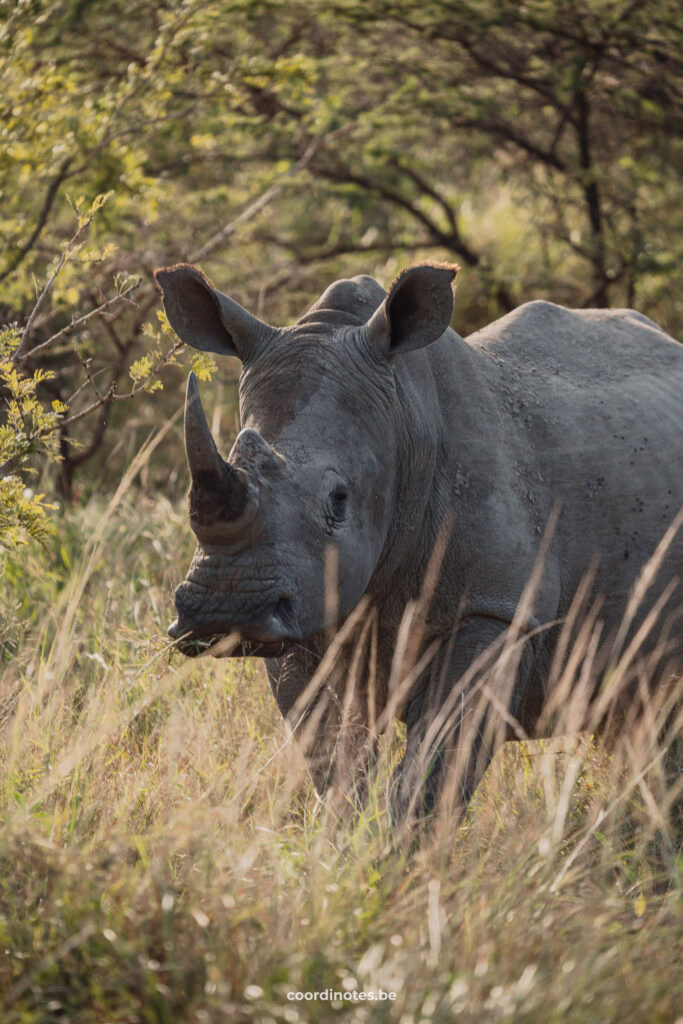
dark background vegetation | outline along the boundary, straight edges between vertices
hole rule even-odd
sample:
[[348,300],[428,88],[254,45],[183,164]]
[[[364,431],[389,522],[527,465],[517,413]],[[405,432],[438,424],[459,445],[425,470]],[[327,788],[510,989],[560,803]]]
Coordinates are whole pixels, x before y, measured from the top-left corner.
[[[130,388],[129,367],[149,350],[158,301],[151,274],[160,265],[187,259],[199,263],[215,284],[267,320],[291,323],[335,277],[370,272],[386,285],[403,265],[422,260],[452,260],[460,264],[454,325],[464,335],[530,299],[541,297],[571,306],[634,306],[675,334],[682,328],[681,274],[681,6],[674,0],[530,0],[339,0],[327,3],[256,0],[167,0],[132,4],[115,0],[25,0],[5,8],[0,25],[0,322],[24,326],[74,226],[68,200],[112,192],[88,232],[88,258],[69,260],[46,297],[23,345],[26,353],[115,295],[120,285],[140,276],[140,287],[21,363],[24,373],[46,368],[54,376],[40,385],[40,396],[69,404],[71,415],[95,404],[91,414],[58,430],[61,462],[50,478],[66,499],[114,482],[148,430],[180,405],[183,371],[163,368],[164,393],[117,402]],[[234,384],[239,367],[225,360],[206,398],[224,442],[235,430]],[[170,436],[146,479],[174,494],[184,479],[177,434]]]

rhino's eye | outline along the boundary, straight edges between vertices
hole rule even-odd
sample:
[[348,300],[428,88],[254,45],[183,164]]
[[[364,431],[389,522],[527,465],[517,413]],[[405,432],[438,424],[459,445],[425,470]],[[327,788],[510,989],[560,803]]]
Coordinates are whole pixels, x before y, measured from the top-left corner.
[[331,496],[332,510],[336,518],[343,518],[346,512],[346,505],[348,497],[348,491],[344,486],[340,485],[336,487]]
[[346,516],[348,494],[348,490],[343,483],[337,482],[329,494],[325,506],[325,517],[328,528],[332,529],[342,523]]

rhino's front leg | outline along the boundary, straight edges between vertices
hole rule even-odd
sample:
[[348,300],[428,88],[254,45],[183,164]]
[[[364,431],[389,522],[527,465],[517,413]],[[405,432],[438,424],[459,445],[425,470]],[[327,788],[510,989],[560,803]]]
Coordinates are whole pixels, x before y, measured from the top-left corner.
[[[477,616],[466,620],[450,642],[452,648],[443,665],[432,668],[413,690],[404,715],[407,726],[407,746],[405,754],[392,779],[391,796],[392,817],[397,825],[426,818],[435,812],[441,792],[446,788],[457,817],[466,807],[499,745],[507,736],[487,696],[493,678],[492,663],[503,646],[503,634],[510,624],[491,617]],[[532,652],[528,640],[517,659],[511,658],[510,670],[503,679],[497,679],[501,690],[496,695],[513,717],[523,697],[531,674]]]
[[316,792],[322,797],[334,786],[341,794],[354,795],[356,804],[362,804],[367,791],[367,775],[377,750],[377,741],[369,735],[368,722],[367,694],[355,692],[349,694],[346,689],[346,673],[341,666],[321,683],[305,707],[297,707],[299,697],[306,691],[320,662],[318,655],[299,650],[281,659],[267,659],[266,667],[271,687],[282,715],[288,720],[303,751]]
[[[307,736],[307,726],[315,709],[317,701],[322,695],[319,691],[305,707],[297,708],[299,699],[306,690],[321,660],[314,653],[300,649],[277,659],[265,659],[265,665],[270,685],[277,704],[283,718],[288,720],[298,741],[304,740],[304,753],[317,792],[321,795],[325,792],[331,776],[332,758],[332,748],[327,758],[322,756],[320,748],[321,735],[319,729],[314,736]],[[292,718],[296,712],[296,721]]]

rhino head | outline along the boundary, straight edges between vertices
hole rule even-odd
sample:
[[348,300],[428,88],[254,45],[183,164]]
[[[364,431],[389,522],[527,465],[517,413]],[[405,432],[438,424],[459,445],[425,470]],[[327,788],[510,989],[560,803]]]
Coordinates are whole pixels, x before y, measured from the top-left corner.
[[[397,387],[395,367],[404,353],[429,345],[446,332],[452,312],[454,267],[428,264],[404,271],[387,293],[369,276],[336,282],[292,328],[275,328],[264,323],[215,288],[197,268],[181,265],[156,271],[168,320],[183,342],[199,350],[238,357],[242,363],[239,391],[242,428],[226,461],[218,452],[204,414],[195,375],[189,374],[185,412],[185,444],[191,479],[188,514],[198,544],[186,578],[175,591],[176,618],[168,632],[188,655],[231,633],[243,641],[232,653],[272,656],[313,636],[345,617],[362,597],[392,541],[406,423],[401,409],[406,397]],[[335,599],[329,600],[329,566],[336,566]]]

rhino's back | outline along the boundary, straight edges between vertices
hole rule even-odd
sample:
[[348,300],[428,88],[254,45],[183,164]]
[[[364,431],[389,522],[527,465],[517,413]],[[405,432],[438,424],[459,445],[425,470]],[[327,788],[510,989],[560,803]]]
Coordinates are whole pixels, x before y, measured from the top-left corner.
[[[466,340],[489,358],[501,415],[508,426],[516,482],[541,530],[551,507],[559,503],[562,510],[558,528],[565,605],[594,555],[599,556],[598,585],[616,610],[648,557],[683,504],[683,348],[646,317],[631,310],[569,310],[544,302],[530,302]],[[683,530],[670,549],[656,592],[673,576],[683,576]]]
[[648,317],[629,309],[606,310],[602,309],[570,310],[546,301],[536,300],[523,305],[468,338],[468,343],[494,357],[505,361],[512,370],[543,374],[574,387],[591,386],[597,389],[608,381],[623,382],[635,374],[645,373],[665,379],[670,371],[683,373],[683,348]]
[[651,457],[675,468],[680,479],[681,448],[673,443],[683,441],[683,347],[642,314],[629,310],[568,310],[541,300],[526,304],[468,338],[468,343],[487,356],[496,369],[492,376],[499,404],[519,423],[531,449],[550,451],[556,463],[559,453],[581,452],[585,458],[609,461],[610,455],[624,447],[621,440],[651,446]]

